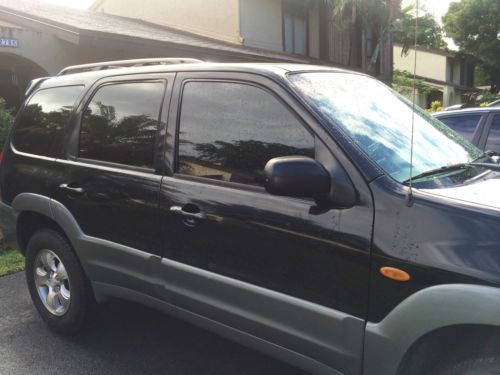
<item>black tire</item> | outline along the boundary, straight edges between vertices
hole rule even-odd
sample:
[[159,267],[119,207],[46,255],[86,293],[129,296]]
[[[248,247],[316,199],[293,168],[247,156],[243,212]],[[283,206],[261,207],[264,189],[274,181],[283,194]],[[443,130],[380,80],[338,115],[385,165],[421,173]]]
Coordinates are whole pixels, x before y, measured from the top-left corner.
[[478,356],[473,358],[458,360],[448,366],[442,370],[438,372],[438,375],[500,375],[500,354],[496,354],[494,355],[490,355]]
[[[48,229],[41,229],[34,234],[29,240],[26,251],[26,266],[25,270],[28,287],[32,300],[38,312],[50,329],[57,333],[65,335],[72,335],[77,333],[83,325],[85,318],[93,304],[91,287],[77,258],[70,244],[66,238],[56,231]],[[63,263],[67,276],[66,280],[68,284],[67,290],[70,290],[70,296],[68,305],[64,308],[60,306],[63,312],[59,311],[61,315],[57,315],[49,310],[44,303],[35,282],[35,267],[39,267],[40,255],[49,250],[59,259],[53,264]]]

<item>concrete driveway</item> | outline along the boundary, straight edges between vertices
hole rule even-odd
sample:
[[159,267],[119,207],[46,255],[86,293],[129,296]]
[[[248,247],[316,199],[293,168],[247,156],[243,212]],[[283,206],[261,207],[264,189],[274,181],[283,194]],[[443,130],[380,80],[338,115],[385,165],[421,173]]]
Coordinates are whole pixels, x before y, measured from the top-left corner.
[[71,338],[60,337],[50,332],[38,316],[30,300],[23,273],[0,278],[0,375],[51,374],[184,374],[257,374],[261,375],[300,374],[301,372],[284,364],[186,323],[137,305],[116,301],[101,307],[94,321],[87,325],[86,329],[78,336]]

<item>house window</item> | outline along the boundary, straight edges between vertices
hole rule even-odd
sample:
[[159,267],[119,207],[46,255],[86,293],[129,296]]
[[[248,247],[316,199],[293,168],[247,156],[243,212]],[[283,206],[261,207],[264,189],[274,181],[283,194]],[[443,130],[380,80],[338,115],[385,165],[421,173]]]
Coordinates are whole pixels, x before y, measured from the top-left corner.
[[308,55],[308,8],[298,1],[289,1],[283,1],[283,46],[285,52],[304,55]]

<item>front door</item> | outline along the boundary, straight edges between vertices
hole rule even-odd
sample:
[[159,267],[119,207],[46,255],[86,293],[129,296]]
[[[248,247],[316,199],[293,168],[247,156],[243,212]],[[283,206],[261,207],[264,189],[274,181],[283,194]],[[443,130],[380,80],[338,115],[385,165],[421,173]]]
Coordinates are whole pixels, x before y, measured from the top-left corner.
[[263,169],[268,160],[277,156],[302,155],[314,157],[326,167],[336,164],[324,131],[298,107],[293,102],[278,85],[250,75],[235,76],[193,74],[177,76],[174,92],[179,93],[180,103],[174,103],[169,124],[177,124],[176,146],[171,146],[174,174],[163,178],[161,194],[162,225],[169,230],[164,243],[163,276],[166,292],[178,306],[299,353],[346,373],[358,373],[360,369],[364,321],[367,309],[370,241],[373,214],[370,194],[361,179],[356,180],[360,204],[348,209],[318,210],[313,200],[272,196],[263,189]]

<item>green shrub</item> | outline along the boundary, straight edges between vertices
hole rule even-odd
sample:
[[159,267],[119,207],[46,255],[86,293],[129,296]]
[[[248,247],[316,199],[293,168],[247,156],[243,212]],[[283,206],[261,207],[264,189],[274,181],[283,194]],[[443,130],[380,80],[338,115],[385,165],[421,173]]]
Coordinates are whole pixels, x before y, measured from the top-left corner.
[[437,100],[431,103],[431,106],[428,110],[427,108],[427,112],[432,113],[439,112],[443,110],[444,109],[442,105],[441,101]]
[[4,99],[0,98],[0,150],[2,149],[8,135],[10,129],[14,121],[14,117],[11,113],[6,107],[6,104]]

